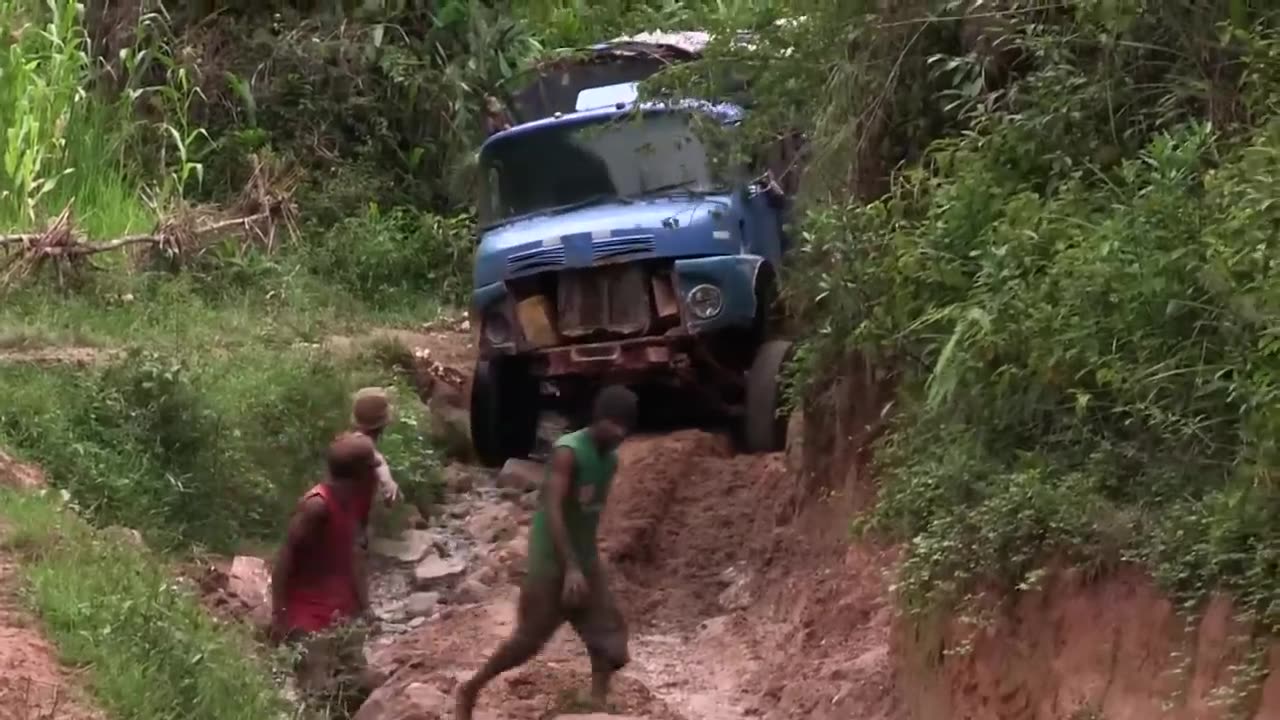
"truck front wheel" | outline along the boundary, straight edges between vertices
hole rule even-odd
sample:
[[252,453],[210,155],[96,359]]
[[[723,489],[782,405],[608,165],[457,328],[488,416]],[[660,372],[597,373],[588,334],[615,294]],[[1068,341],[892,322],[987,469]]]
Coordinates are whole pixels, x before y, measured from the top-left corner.
[[540,407],[539,386],[537,380],[529,373],[527,364],[516,358],[495,358],[490,360],[479,360],[475,366],[471,396],[471,433],[473,446],[480,462],[489,467],[499,467],[509,459],[526,457],[533,449],[536,439]]
[[779,452],[785,449],[788,418],[784,411],[782,387],[784,369],[791,356],[792,344],[785,340],[771,340],[760,344],[747,376],[745,409],[743,417],[742,438],[743,449],[749,453]]

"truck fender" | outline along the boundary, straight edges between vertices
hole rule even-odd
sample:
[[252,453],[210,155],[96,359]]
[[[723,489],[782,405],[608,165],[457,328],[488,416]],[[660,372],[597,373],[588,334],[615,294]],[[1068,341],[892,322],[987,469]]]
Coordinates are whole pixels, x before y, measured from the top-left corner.
[[[765,259],[757,255],[733,255],[677,260],[674,264],[674,272],[686,326],[692,334],[725,328],[749,328],[753,326],[758,309],[757,302],[756,283]],[[703,284],[710,284],[720,289],[723,299],[722,311],[714,317],[703,320],[694,318],[687,308],[687,297],[694,288]]]

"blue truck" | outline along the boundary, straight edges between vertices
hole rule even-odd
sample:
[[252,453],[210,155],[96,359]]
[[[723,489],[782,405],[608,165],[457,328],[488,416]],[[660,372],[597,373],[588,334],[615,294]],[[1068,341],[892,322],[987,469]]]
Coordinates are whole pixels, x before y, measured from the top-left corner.
[[471,434],[477,456],[489,466],[527,455],[534,449],[540,413],[553,409],[580,423],[596,389],[610,383],[628,384],[640,394],[642,415],[670,413],[731,420],[743,451],[774,452],[785,445],[786,419],[781,409],[780,378],[792,346],[782,335],[776,282],[787,246],[784,219],[797,146],[785,138],[762,152],[757,168],[719,162],[705,128],[728,132],[743,119],[744,108],[726,101],[651,102],[639,100],[637,83],[671,63],[698,58],[706,36],[689,33],[618,40],[539,68],[534,83],[512,97],[480,150],[479,242],[475,254],[471,315],[478,348],[471,393]]

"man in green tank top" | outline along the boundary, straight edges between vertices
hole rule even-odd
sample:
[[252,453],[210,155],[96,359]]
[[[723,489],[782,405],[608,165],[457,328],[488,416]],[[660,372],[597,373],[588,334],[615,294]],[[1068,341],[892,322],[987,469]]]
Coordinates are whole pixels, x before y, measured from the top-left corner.
[[480,690],[495,677],[534,658],[563,622],[569,622],[586,646],[592,665],[592,701],[603,709],[612,675],[628,663],[627,632],[599,563],[596,533],[617,466],[616,449],[635,425],[637,406],[636,395],[622,386],[604,388],[595,399],[592,422],[587,428],[565,435],[555,445],[540,504],[530,529],[528,572],[520,593],[516,628],[511,636],[473,677],[458,689],[455,720],[470,720]]

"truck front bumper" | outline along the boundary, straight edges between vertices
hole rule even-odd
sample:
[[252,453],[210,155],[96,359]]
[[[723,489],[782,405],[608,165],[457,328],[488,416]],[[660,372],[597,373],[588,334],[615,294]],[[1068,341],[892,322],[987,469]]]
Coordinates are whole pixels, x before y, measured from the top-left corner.
[[665,335],[549,348],[533,351],[534,373],[546,378],[577,376],[598,377],[606,376],[621,381],[638,378],[653,373],[669,374],[689,370],[692,366],[687,346],[691,339],[684,335]]

